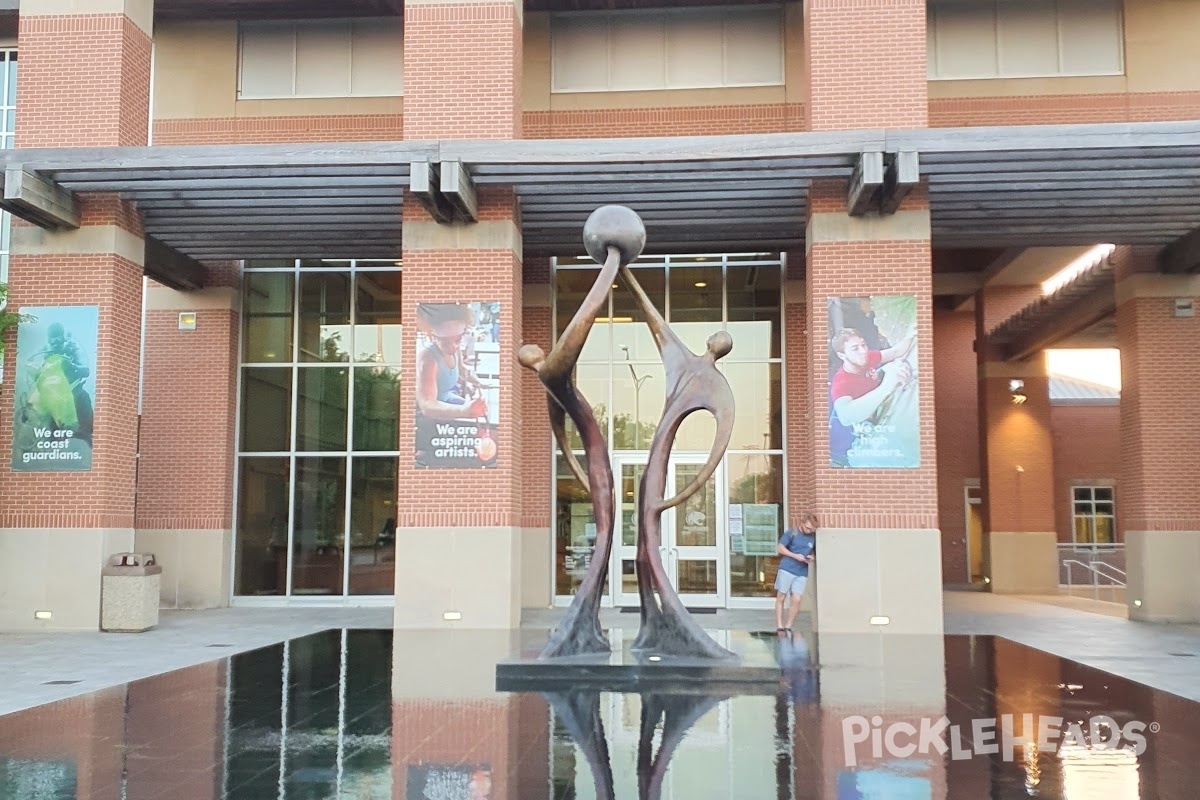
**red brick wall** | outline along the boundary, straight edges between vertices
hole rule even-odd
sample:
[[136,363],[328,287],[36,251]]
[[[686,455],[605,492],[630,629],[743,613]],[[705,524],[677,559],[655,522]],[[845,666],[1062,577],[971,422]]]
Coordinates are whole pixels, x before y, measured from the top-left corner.
[[926,0],[809,0],[804,5],[804,45],[808,130],[834,130],[882,127],[925,128],[927,121]]
[[19,30],[20,78],[18,85],[19,113],[16,140],[17,147],[86,146],[133,146],[146,144],[149,112],[149,82],[151,43],[149,37],[123,14],[21,17]]
[[[548,394],[532,370],[520,368],[520,402],[523,411],[521,432],[519,438],[522,460],[521,526],[545,528],[552,525],[551,502],[553,437],[546,411]],[[552,345],[552,308],[548,306],[528,306],[523,309],[523,333],[520,344],[538,344],[548,353]]]
[[804,108],[801,103],[776,104],[592,110],[524,111],[523,136],[528,139],[559,138],[599,138],[708,135],[785,132],[804,129]]
[[1200,117],[1200,92],[1147,92],[1143,93],[1120,93],[957,98],[938,98],[929,100],[929,127],[946,127],[987,126],[1190,120]]
[[195,331],[179,331],[177,310],[152,310],[147,312],[136,526],[140,529],[230,529],[232,525],[232,490],[234,469],[236,401],[236,372],[239,323],[236,311],[205,308],[198,311]]
[[485,138],[520,138],[522,98],[521,89],[522,29],[513,0],[494,3],[407,5],[404,10],[404,70],[405,94],[404,139]]
[[[816,435],[811,454],[815,464],[816,506],[824,527],[929,529],[938,527],[936,444],[934,398],[931,253],[929,240],[814,243],[808,255],[807,288],[812,387],[810,418]],[[910,294],[916,297],[918,313],[918,382],[920,395],[921,465],[917,469],[889,470],[867,469],[843,470],[829,467],[829,445],[824,423],[829,413],[828,345],[830,335],[827,307],[829,297],[854,297],[874,294]],[[846,191],[844,183],[814,183],[810,195],[810,213],[844,211]],[[915,192],[906,202],[905,209],[918,209],[928,204],[925,192]]]
[[[82,472],[14,472],[7,467],[0,469],[0,497],[5,498],[0,513],[0,527],[30,527],[133,528],[138,376],[141,311],[142,268],[113,254],[13,256],[10,263],[10,307],[17,310],[24,306],[95,305],[100,306],[96,374],[93,469]],[[14,398],[10,378],[0,398],[0,453],[11,453]],[[4,356],[6,376],[16,376],[16,332],[10,332]]]
[[[1121,469],[1120,406],[1114,405],[1055,405],[1051,407],[1051,420],[1054,446],[1055,493],[1054,503],[1058,541],[1069,542],[1073,540],[1072,501],[1072,485],[1094,481],[1094,485],[1105,485],[1116,481]],[[1117,486],[1115,507],[1119,518],[1123,507],[1123,499]],[[1123,541],[1123,530],[1118,521],[1117,540]]]
[[815,510],[814,460],[811,456],[813,443],[813,426],[810,417],[810,380],[809,340],[807,334],[807,305],[802,302],[787,302],[784,307],[784,330],[786,334],[784,353],[786,383],[783,400],[786,404],[785,455],[787,470],[786,525],[798,528],[802,514]]
[[[520,526],[524,476],[519,432],[523,422],[522,383],[515,372],[520,368],[514,357],[502,357],[516,352],[516,342],[522,334],[521,264],[512,250],[404,250],[403,353],[413,353],[417,320],[417,306],[421,303],[496,301],[500,302],[500,398],[497,466],[493,469],[459,473],[416,468],[412,460],[415,444],[414,421],[415,382],[411,363],[401,384],[398,527],[487,526]],[[516,214],[515,195],[501,188],[484,186],[479,191],[480,221],[514,220]],[[408,197],[404,204],[404,224],[432,221],[419,202]]]
[[[513,698],[498,697],[493,699],[478,698],[452,702],[441,699],[406,699],[393,703],[392,746],[392,800],[423,800],[420,796],[406,792],[410,768],[424,764],[463,768],[482,766],[490,768],[493,785],[491,796],[495,800],[506,800],[514,795],[515,776],[512,768],[517,748],[518,706]],[[547,751],[541,754],[546,760],[549,756]]]
[[[1145,297],[1127,300],[1118,307],[1116,316],[1121,363],[1122,387],[1120,432],[1121,452],[1120,495],[1118,499],[1123,530],[1200,530],[1200,494],[1196,491],[1194,470],[1185,467],[1196,463],[1196,453],[1200,451],[1200,429],[1181,404],[1181,398],[1194,398],[1200,390],[1200,372],[1181,366],[1179,354],[1193,352],[1200,347],[1200,317],[1175,318],[1173,297]],[[1136,252],[1117,262],[1118,281],[1144,265],[1148,253]]]
[[209,144],[375,141],[398,140],[402,138],[403,122],[401,114],[380,114],[376,115],[340,115],[218,118],[155,120],[153,141],[156,145]]
[[939,449],[937,454],[939,519],[942,536],[942,571],[946,584],[967,582],[967,536],[964,501],[964,487],[967,480],[980,478],[980,465],[978,423],[977,363],[974,350],[975,328],[974,313],[969,312],[934,312],[933,321],[936,432]]

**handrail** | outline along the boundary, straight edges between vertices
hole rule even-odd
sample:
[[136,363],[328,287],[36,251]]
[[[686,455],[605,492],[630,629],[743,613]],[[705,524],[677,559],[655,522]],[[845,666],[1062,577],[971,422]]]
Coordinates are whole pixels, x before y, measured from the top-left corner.
[[1074,588],[1072,565],[1078,565],[1088,571],[1092,577],[1091,583],[1094,599],[1099,599],[1099,590],[1101,586],[1098,578],[1102,577],[1110,582],[1104,585],[1108,588],[1126,588],[1126,583],[1122,579],[1104,573],[1100,568],[1101,566],[1120,573],[1123,579],[1125,573],[1118,569],[1102,562],[1087,563],[1074,559],[1067,559],[1060,562],[1060,566],[1067,566],[1067,585],[1069,590]]

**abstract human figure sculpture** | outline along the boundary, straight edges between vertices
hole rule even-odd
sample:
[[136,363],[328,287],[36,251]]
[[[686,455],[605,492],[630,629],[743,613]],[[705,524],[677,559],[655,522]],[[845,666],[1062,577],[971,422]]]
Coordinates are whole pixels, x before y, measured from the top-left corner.
[[[548,409],[553,434],[572,471],[590,493],[596,526],[596,539],[592,557],[570,607],[538,657],[543,659],[611,652],[611,646],[598,620],[601,597],[608,571],[614,525],[614,482],[607,443],[588,402],[574,385],[573,371],[599,311],[606,305],[609,291],[619,270],[640,255],[646,236],[641,221],[630,210],[612,206],[597,210],[589,221],[592,239],[585,238],[589,251],[603,266],[582,304],[548,355],[538,345],[524,345],[518,352],[519,363],[536,372],[548,395]],[[569,415],[581,437],[587,461],[586,473],[575,458],[564,425]]]
[[[636,564],[641,605],[641,629],[631,649],[673,656],[733,659],[737,656],[716,643],[693,619],[671,584],[660,557],[662,513],[692,497],[714,474],[730,440],[734,421],[734,396],[726,378],[714,363],[732,350],[732,337],[722,330],[709,337],[705,354],[695,355],[671,330],[628,268],[623,266],[620,272],[623,282],[629,287],[644,314],[662,358],[666,377],[667,395],[663,415],[650,446],[648,463],[639,490],[639,514]],[[670,499],[664,499],[671,451],[678,429],[687,416],[702,409],[715,415],[716,432],[708,459],[693,480]]]

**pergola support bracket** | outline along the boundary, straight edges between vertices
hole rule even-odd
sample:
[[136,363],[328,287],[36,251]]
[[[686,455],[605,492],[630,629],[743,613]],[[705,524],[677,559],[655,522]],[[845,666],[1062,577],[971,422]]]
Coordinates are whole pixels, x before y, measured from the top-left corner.
[[476,187],[467,169],[460,160],[449,160],[441,162],[415,161],[410,164],[410,190],[435,221],[441,224],[448,224],[456,221],[469,223],[476,222],[478,217]]
[[207,270],[200,262],[180,252],[150,235],[145,235],[144,272],[150,278],[170,288],[182,291],[198,290],[204,286]]

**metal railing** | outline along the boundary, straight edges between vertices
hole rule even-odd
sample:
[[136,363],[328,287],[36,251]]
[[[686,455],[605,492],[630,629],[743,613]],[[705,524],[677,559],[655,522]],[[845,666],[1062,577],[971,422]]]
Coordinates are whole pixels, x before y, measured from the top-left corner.
[[1099,599],[1101,589],[1106,589],[1111,593],[1126,587],[1125,555],[1124,544],[1088,544],[1068,543],[1058,545],[1059,557],[1060,585],[1066,586],[1069,594],[1077,586],[1091,586],[1094,598]]

